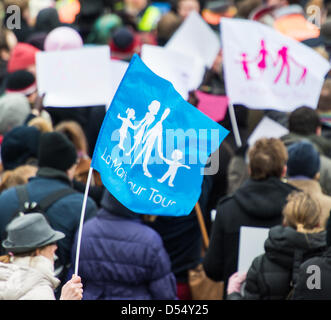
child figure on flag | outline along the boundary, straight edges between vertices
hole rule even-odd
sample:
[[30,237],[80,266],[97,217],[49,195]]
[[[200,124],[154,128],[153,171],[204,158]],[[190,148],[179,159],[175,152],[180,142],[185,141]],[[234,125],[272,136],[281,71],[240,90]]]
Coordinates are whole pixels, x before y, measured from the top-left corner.
[[126,112],[127,116],[127,118],[122,118],[119,113],[117,117],[117,118],[121,120],[122,121],[122,125],[120,129],[119,128],[120,140],[118,147],[123,150],[124,150],[123,143],[124,143],[124,139],[128,136],[127,135],[128,128],[135,130],[140,126],[134,126],[131,122],[131,120],[135,120],[135,110],[131,108],[127,108]]
[[176,175],[179,167],[184,167],[188,169],[190,169],[190,167],[179,162],[183,157],[183,155],[182,151],[176,149],[172,152],[171,156],[172,160],[167,159],[163,157],[162,158],[169,166],[169,167],[168,171],[164,174],[162,178],[158,179],[158,183],[162,183],[169,177],[168,185],[171,187],[175,187],[174,186],[173,182]]

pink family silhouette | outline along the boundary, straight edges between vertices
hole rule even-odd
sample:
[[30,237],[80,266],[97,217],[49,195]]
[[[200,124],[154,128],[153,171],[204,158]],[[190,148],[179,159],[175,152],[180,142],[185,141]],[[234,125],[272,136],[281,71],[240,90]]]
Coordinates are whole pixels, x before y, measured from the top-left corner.
[[307,73],[307,68],[296,61],[293,57],[288,54],[289,48],[285,46],[283,46],[278,50],[276,59],[274,59],[270,53],[266,48],[266,44],[264,38],[260,42],[260,49],[255,59],[251,60],[248,59],[248,53],[241,53],[241,59],[239,62],[242,66],[243,71],[247,80],[251,80],[252,78],[250,71],[250,64],[256,63],[261,75],[263,74],[268,67],[267,62],[267,57],[269,57],[272,62],[272,67],[276,67],[280,63],[280,68],[278,73],[273,82],[275,85],[279,81],[283,73],[285,74],[285,81],[288,86],[290,83],[291,61],[296,66],[302,70],[300,78],[296,81],[296,85],[303,83],[306,77]]

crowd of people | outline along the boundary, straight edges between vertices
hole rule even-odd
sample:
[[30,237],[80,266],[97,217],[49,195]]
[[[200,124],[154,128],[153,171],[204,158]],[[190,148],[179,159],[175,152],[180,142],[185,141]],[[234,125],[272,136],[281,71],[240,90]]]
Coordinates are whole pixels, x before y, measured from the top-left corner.
[[[280,31],[291,35],[329,60],[331,37],[331,6],[328,0],[99,0],[2,0],[1,4],[2,24],[0,31],[0,133],[1,155],[0,206],[0,299],[91,299],[144,299],[193,300],[190,273],[200,265],[209,279],[224,284],[224,292],[216,298],[233,300],[300,299],[331,299],[330,271],[331,223],[329,219],[331,207],[331,80],[326,76],[316,110],[302,105],[290,113],[268,110],[252,110],[243,105],[234,105],[242,146],[237,147],[228,110],[220,123],[231,132],[211,156],[219,158],[220,168],[216,174],[204,176],[199,201],[210,242],[208,248],[204,247],[202,228],[195,209],[187,216],[173,217],[136,213],[123,206],[103,185],[99,173],[93,172],[86,207],[80,254],[78,276],[74,271],[81,210],[92,156],[107,106],[61,107],[52,108],[43,105],[44,96],[39,96],[36,75],[36,54],[41,51],[53,51],[75,49],[90,45],[109,45],[112,59],[129,61],[135,53],[139,54],[143,44],[164,46],[192,11],[198,12],[215,33],[219,33],[219,25],[221,17],[251,19],[277,27],[277,19],[283,18]],[[265,252],[254,259],[247,273],[238,273],[238,255],[241,226],[270,228],[264,247]],[[226,95],[222,61],[222,49],[211,68],[207,69],[198,90],[213,95]],[[285,127],[289,133],[279,138],[261,138],[250,146],[247,139],[265,114]],[[310,275],[307,271],[311,265],[320,267],[322,290],[313,290],[307,285]],[[305,12],[310,5],[319,7],[321,28],[317,30],[311,27]],[[19,28],[8,28],[12,12],[7,10],[12,5],[19,7]],[[198,99],[193,89],[187,100],[196,107]],[[306,23],[293,23],[293,17],[303,19]]]

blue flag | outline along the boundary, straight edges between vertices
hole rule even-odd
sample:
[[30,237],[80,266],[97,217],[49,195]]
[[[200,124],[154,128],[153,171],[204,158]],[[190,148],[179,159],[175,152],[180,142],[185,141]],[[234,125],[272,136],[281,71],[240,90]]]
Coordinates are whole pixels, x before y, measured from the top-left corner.
[[100,173],[103,184],[116,199],[129,209],[138,213],[167,216],[180,216],[189,214],[200,197],[201,189],[205,167],[210,154],[216,150],[229,132],[183,99],[170,82],[154,74],[142,61],[136,53],[132,59],[106,114],[96,143],[91,166]]

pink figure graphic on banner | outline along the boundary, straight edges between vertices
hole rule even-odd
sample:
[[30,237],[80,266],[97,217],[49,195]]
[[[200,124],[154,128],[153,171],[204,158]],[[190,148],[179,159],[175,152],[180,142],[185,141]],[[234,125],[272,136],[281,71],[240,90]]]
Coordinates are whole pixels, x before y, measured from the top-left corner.
[[286,84],[290,86],[290,66],[289,62],[291,61],[292,62],[297,66],[302,69],[302,73],[300,79],[296,82],[296,86],[297,85],[304,81],[306,77],[307,73],[307,68],[299,63],[292,57],[288,54],[288,47],[283,46],[278,52],[278,56],[274,64],[275,67],[278,63],[280,57],[282,65],[280,70],[277,76],[274,81],[274,84],[278,82],[285,68],[287,69],[286,78]]
[[288,47],[283,46],[278,52],[278,54],[276,60],[273,65],[275,67],[278,63],[279,59],[281,59],[281,64],[282,62],[281,68],[277,76],[274,81],[274,83],[277,83],[282,75],[285,68],[286,68],[286,82],[289,86],[290,82],[290,69],[288,51]]
[[247,80],[251,80],[252,78],[250,71],[250,64],[254,63],[254,64],[259,70],[262,76],[268,68],[267,63],[267,57],[269,57],[273,63],[272,64],[274,68],[280,63],[281,65],[278,73],[276,77],[273,82],[277,84],[284,72],[285,76],[285,81],[287,85],[290,85],[290,79],[292,63],[293,63],[302,70],[300,78],[296,81],[296,85],[299,85],[300,83],[304,83],[307,73],[307,68],[296,61],[293,57],[289,55],[289,48],[286,46],[282,46],[277,52],[277,56],[275,60],[267,49],[265,40],[261,38],[259,52],[254,60],[249,60],[247,52],[241,53],[241,60],[236,62],[241,64],[243,71]]
[[261,73],[265,72],[264,71],[267,67],[266,58],[269,53],[267,49],[266,50],[265,40],[262,39],[260,43],[261,47],[261,48],[256,59],[257,61],[260,57],[260,60],[257,65]]
[[249,71],[249,67],[248,65],[253,61],[249,61],[247,58],[247,54],[246,53],[242,53],[241,55],[242,59],[240,62],[242,64],[242,68],[245,74],[247,80],[250,80],[251,78]]
[[296,85],[299,85],[301,82],[304,83],[306,76],[307,72],[307,68],[300,64],[292,58],[291,59],[295,64],[297,66],[302,69],[302,73],[301,76],[296,83]]
[[302,74],[300,78],[297,82],[296,84],[298,85],[298,84],[302,82],[303,83],[304,83],[306,76],[307,72],[307,68],[306,67],[302,67],[303,69],[303,70]]

